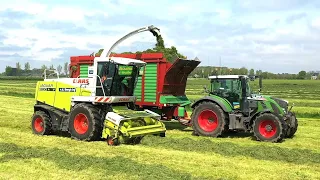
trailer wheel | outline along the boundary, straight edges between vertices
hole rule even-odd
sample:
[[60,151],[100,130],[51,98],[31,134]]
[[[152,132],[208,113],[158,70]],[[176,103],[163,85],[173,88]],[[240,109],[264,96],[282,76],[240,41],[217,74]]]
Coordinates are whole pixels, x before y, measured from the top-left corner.
[[287,127],[284,120],[280,119],[276,116],[270,113],[265,113],[260,115],[259,115],[253,123],[253,129],[254,135],[258,141],[278,142],[282,141],[285,138],[286,132]]
[[298,127],[298,122],[296,117],[294,113],[293,112],[289,112],[289,116],[290,120],[289,118],[290,123],[288,127],[288,129],[286,135],[287,138],[292,138],[296,132]]
[[52,132],[52,123],[50,118],[45,112],[41,111],[36,111],[33,116],[31,124],[33,133],[39,135],[50,135]]
[[214,103],[206,101],[205,101],[196,106],[192,113],[191,118],[192,125],[194,132],[194,134],[198,135],[216,137],[221,136],[221,135],[224,131],[226,122],[225,117],[225,115],[223,111],[219,106]]
[[89,104],[80,103],[80,104],[75,105],[72,109],[69,116],[69,134],[70,132],[72,138],[80,140],[90,141],[99,140],[101,137],[102,132],[103,128],[103,113],[100,113],[99,109]]

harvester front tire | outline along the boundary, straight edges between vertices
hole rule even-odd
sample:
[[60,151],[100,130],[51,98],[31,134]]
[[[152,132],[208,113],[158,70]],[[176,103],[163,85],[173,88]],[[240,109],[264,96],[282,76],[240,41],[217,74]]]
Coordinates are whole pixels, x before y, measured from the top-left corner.
[[270,113],[265,113],[260,115],[254,120],[253,125],[253,131],[254,135],[258,141],[276,142],[280,142],[285,138],[287,129],[287,126],[284,120],[279,118],[276,116]]
[[225,113],[224,112],[218,105],[212,102],[209,102],[205,101],[207,102],[202,102],[200,103],[195,107],[191,116],[191,121],[194,135],[217,137],[221,136],[225,129],[226,125]]
[[120,142],[118,138],[114,138],[111,136],[110,135],[107,139],[107,144],[110,146],[116,146],[120,145]]
[[50,135],[52,132],[52,123],[50,118],[45,112],[41,111],[36,111],[33,116],[31,124],[33,133],[39,135]]
[[99,140],[101,137],[103,129],[103,113],[100,112],[99,109],[90,104],[80,103],[81,104],[76,104],[72,109],[70,113],[69,120],[69,132],[72,138],[74,139],[88,141],[92,141]]
[[287,132],[286,134],[286,138],[292,138],[296,132],[298,127],[298,122],[296,117],[294,113],[290,112],[289,111],[290,125],[289,124]]

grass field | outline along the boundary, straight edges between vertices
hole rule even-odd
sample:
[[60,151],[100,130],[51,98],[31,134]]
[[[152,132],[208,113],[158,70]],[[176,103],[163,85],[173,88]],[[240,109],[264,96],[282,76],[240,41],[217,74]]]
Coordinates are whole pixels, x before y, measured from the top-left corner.
[[[36,136],[31,133],[30,120],[33,110],[35,81],[18,81],[0,80],[0,179],[291,179],[320,179],[320,85],[320,81],[274,80],[264,80],[263,93],[281,97],[295,103],[294,109],[299,117],[299,129],[293,139],[288,139],[282,143],[263,143],[252,140],[250,134],[229,134],[221,138],[210,138],[191,136],[191,129],[180,125],[175,122],[166,122],[167,130],[167,137],[163,138],[152,136],[145,137],[140,145],[123,145],[115,147],[107,146],[105,142],[83,142],[72,140],[68,137],[58,136]],[[204,80],[189,80],[187,88],[187,96],[193,100],[200,98],[203,85],[208,83]],[[257,89],[257,82],[253,82],[253,89]]]

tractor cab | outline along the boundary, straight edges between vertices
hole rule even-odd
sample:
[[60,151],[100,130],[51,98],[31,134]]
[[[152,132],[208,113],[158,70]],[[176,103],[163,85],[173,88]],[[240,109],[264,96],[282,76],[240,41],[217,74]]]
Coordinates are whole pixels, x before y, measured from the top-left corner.
[[226,99],[232,104],[234,109],[236,109],[240,108],[240,104],[245,101],[248,97],[251,97],[250,79],[248,76],[238,75],[224,75],[220,76],[210,76],[209,78],[211,81],[211,87],[209,93]]
[[[97,61],[96,72],[97,72],[96,85],[96,96],[133,96],[134,88],[136,83],[140,68],[146,64],[145,62],[139,60],[127,58],[114,57],[110,57],[109,61]],[[94,74],[93,70],[91,73]]]

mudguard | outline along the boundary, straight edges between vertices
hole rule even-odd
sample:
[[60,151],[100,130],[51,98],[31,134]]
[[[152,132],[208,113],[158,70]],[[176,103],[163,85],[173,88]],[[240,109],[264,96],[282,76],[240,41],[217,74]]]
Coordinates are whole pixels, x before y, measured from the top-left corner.
[[229,101],[225,99],[218,96],[211,95],[213,96],[206,96],[200,99],[199,99],[191,105],[191,108],[193,108],[199,104],[200,103],[204,101],[209,101],[213,102],[217,104],[222,108],[224,112],[231,112],[233,108],[232,107],[232,106]]

